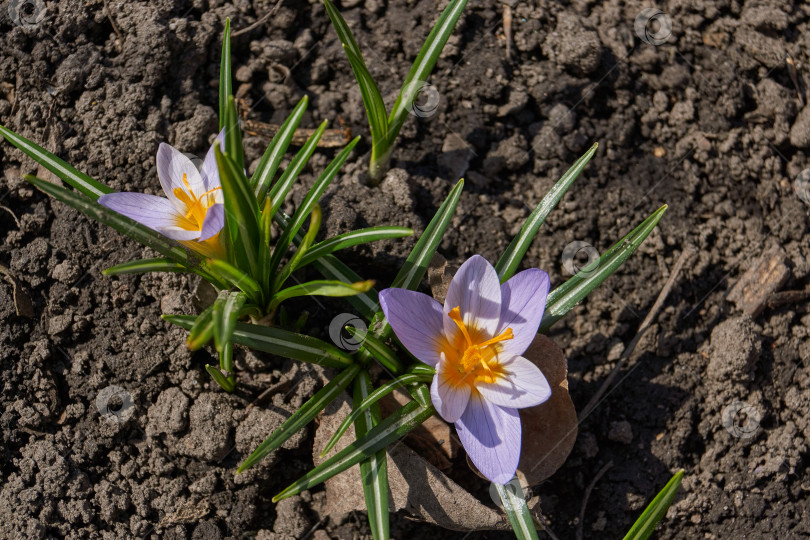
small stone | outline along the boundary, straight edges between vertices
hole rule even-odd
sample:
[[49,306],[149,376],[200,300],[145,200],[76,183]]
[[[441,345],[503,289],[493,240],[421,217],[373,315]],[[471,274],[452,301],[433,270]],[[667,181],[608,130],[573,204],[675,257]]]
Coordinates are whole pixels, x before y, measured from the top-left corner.
[[250,81],[252,77],[252,71],[249,66],[244,65],[239,67],[236,71],[235,75],[235,79],[240,82],[245,83]]
[[442,148],[442,152],[437,159],[439,166],[448,170],[449,175],[451,179],[461,178],[467,171],[471,160],[474,154],[469,144],[458,134],[451,132],[445,137]]
[[792,126],[790,132],[790,141],[792,145],[798,148],[810,148],[810,104],[801,111]]
[[61,283],[68,284],[74,283],[80,278],[81,270],[76,264],[69,260],[65,260],[54,267],[51,273],[52,277]]
[[624,444],[630,444],[633,438],[632,429],[630,423],[626,421],[618,421],[616,422],[611,422],[608,437],[611,441],[618,442]]

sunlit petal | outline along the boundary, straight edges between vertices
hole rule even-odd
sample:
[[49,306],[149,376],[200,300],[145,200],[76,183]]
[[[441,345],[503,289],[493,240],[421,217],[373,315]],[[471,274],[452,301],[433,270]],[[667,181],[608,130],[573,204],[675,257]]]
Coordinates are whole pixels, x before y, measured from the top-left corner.
[[177,225],[177,221],[180,216],[172,203],[165,198],[141,193],[122,192],[102,195],[98,199],[99,204],[155,230],[159,230],[165,227],[173,227]]
[[188,157],[168,144],[160,143],[157,155],[157,170],[161,184],[169,199],[181,213],[186,213],[187,205],[177,197],[174,190],[179,189],[198,198],[206,192],[205,185],[199,172],[196,167]]
[[[479,331],[487,339],[495,335],[500,317],[501,307],[501,291],[500,284],[496,271],[481,255],[474,255],[464,263],[453,278],[449,286],[444,306],[444,314],[449,313],[454,307],[459,307],[465,325],[472,335]],[[458,325],[448,317],[444,317],[443,322],[446,335],[452,339],[459,330]]]
[[442,329],[442,306],[432,298],[424,294],[414,291],[393,288],[384,290],[379,293],[379,302],[384,313],[396,336],[409,352],[421,361],[431,366],[435,366],[440,361],[440,353],[447,344]]
[[215,204],[209,208],[199,234],[199,240],[202,241],[206,240],[217,234],[224,227],[225,219],[225,209],[223,204]]
[[515,473],[520,458],[521,438],[521,424],[517,409],[502,407],[489,402],[479,394],[475,393],[470,398],[466,411],[455,424],[462,444],[471,460],[483,475],[493,482],[505,484],[511,480]]
[[551,394],[551,389],[545,377],[538,367],[525,358],[518,356],[505,357],[502,353],[499,357],[500,366],[499,373],[492,383],[479,380],[475,383],[476,388],[484,398],[492,403],[505,407],[522,408],[536,406],[548,400]]
[[471,389],[470,384],[455,385],[445,372],[445,362],[441,362],[437,368],[438,372],[434,377],[431,386],[431,399],[439,415],[446,421],[451,423],[457,421],[465,411],[470,397]]
[[504,353],[520,355],[527,349],[534,339],[543,316],[545,305],[549,290],[550,282],[548,274],[541,270],[535,268],[526,270],[515,275],[501,286],[501,302],[500,320],[496,334],[500,334],[508,328],[513,329],[513,339],[502,342],[499,349]]
[[[214,142],[209,149],[206,155],[201,168],[200,173],[207,192],[215,188],[220,187],[220,183],[219,174],[214,151],[215,145],[220,144],[220,150],[224,152],[225,144],[225,128],[223,128],[217,136]],[[217,202],[223,202],[218,200]]]

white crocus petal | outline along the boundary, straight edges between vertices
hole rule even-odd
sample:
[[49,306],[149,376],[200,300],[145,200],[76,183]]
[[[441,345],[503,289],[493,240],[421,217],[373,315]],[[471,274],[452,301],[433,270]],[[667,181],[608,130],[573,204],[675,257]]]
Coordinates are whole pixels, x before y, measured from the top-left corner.
[[183,241],[195,240],[199,239],[200,231],[196,230],[188,230],[178,226],[172,226],[162,227],[155,229],[160,233],[169,238],[174,240]]
[[200,174],[193,162],[186,156],[168,144],[160,143],[157,155],[157,171],[162,187],[168,198],[175,206],[179,212],[185,214],[187,210],[187,205],[175,195],[174,191],[177,187],[199,199],[207,190]]
[[500,355],[498,359],[503,372],[494,382],[489,383],[478,380],[475,384],[476,388],[485,399],[499,406],[515,408],[522,408],[536,406],[548,400],[551,394],[551,389],[545,377],[538,367],[526,358],[516,355],[503,359],[504,355]]
[[154,230],[159,230],[165,227],[173,227],[177,225],[177,221],[181,216],[170,201],[162,197],[140,193],[122,192],[102,195],[98,199],[99,204],[127,217]]
[[[220,181],[218,167],[215,156],[215,146],[220,143],[220,151],[225,152],[225,128],[223,128],[217,136],[214,142],[210,147],[204,159],[200,172],[207,191],[221,186]],[[218,204],[223,201],[217,200]]]
[[445,333],[453,343],[453,338],[459,330],[458,325],[446,315],[453,309],[459,307],[463,322],[472,335],[475,331],[480,331],[486,340],[494,336],[500,319],[501,303],[501,291],[500,284],[496,271],[481,255],[474,255],[463,264],[453,278],[449,286],[444,305],[444,313],[443,322]]
[[484,476],[491,481],[501,484],[507,484],[514,476],[520,458],[521,442],[521,422],[517,409],[501,407],[486,400],[479,393],[474,393],[470,398],[468,406],[461,418],[455,424],[460,440],[470,459]]
[[447,375],[447,364],[444,353],[441,354],[442,360],[437,367],[437,373],[434,377],[431,386],[431,399],[439,415],[446,421],[450,423],[456,422],[464,412],[466,408],[470,397],[471,391],[470,385],[465,383],[457,386],[452,384],[451,380]]

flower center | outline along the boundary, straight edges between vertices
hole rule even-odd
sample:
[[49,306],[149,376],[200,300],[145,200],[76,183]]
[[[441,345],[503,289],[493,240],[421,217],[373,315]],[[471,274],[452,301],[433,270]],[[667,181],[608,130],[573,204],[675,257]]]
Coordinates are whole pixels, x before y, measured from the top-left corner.
[[210,190],[205,193],[199,198],[195,195],[188,182],[185,172],[182,180],[188,191],[178,188],[174,188],[173,192],[176,198],[186,205],[187,211],[184,217],[188,221],[179,226],[187,230],[199,230],[201,229],[208,210],[215,203],[215,198],[212,194],[221,188],[217,187]]
[[459,307],[455,307],[447,315],[458,325],[466,343],[463,353],[452,360],[460,376],[459,383],[471,376],[469,383],[480,377],[489,382],[494,382],[498,375],[497,370],[497,361],[493,365],[489,362],[495,358],[497,350],[496,344],[513,338],[513,332],[511,328],[507,328],[504,332],[497,336],[479,343],[476,342],[477,336],[473,336],[466,327],[461,316]]

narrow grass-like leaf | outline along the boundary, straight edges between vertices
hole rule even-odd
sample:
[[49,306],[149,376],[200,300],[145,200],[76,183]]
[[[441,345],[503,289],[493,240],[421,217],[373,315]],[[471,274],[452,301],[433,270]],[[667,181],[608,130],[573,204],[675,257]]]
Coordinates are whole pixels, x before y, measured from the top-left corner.
[[596,152],[598,144],[594,144],[585,154],[576,161],[572,167],[568,170],[545,196],[526,220],[518,233],[513,239],[494,267],[498,273],[501,283],[506,281],[513,276],[541,226],[552,209],[556,206],[573,182],[585,167]]
[[169,258],[183,265],[192,266],[199,264],[199,260],[191,257],[187,251],[168,238],[124,216],[104,207],[80,194],[30,175],[26,175],[25,179],[46,194],[72,207],[92,219],[109,226],[121,233]]
[[216,367],[206,364],[205,369],[218,385],[223,388],[226,392],[232,392],[235,388],[235,384],[230,380],[223,375]]
[[663,518],[672,502],[680,486],[684,474],[684,470],[680,469],[672,478],[647,507],[639,518],[633,525],[630,530],[624,538],[624,540],[646,540],[651,535],[659,521]]
[[363,344],[361,351],[366,351],[382,365],[386,368],[394,375],[402,373],[406,367],[403,364],[392,350],[370,332],[366,331],[362,332],[351,326],[347,326],[346,331],[359,342]]
[[10,143],[68,184],[95,201],[103,194],[112,193],[114,190],[83,173],[45,149],[5,127],[0,124],[0,134]]
[[[233,343],[280,356],[319,365],[341,369],[354,364],[353,358],[345,352],[333,345],[313,337],[281,329],[237,322],[231,339]],[[194,323],[196,317],[184,315],[163,315],[162,318],[185,329],[190,329]]]
[[241,292],[222,291],[213,305],[214,335],[215,344],[217,351],[222,352],[225,344],[229,342],[235,327],[239,313],[245,303],[246,295]]
[[388,138],[387,113],[382,96],[374,80],[368,71],[362,58],[356,55],[344,45],[344,48],[359,86],[369,122],[372,141],[372,151],[375,156],[383,156],[387,154],[388,144]]
[[399,272],[391,284],[391,288],[402,288],[414,290],[420,283],[432,259],[453,216],[463,188],[464,182],[461,178],[450,192],[412,250]]
[[215,154],[218,165],[225,207],[225,237],[228,244],[226,248],[233,255],[236,267],[249,271],[252,276],[256,277],[259,271],[258,252],[260,236],[258,218],[258,209],[255,198],[249,187],[241,169],[237,168],[232,159],[220,151],[219,145],[215,145]]
[[417,427],[435,413],[435,409],[431,407],[425,408],[416,402],[412,401],[388,416],[366,434],[310,471],[273,498],[274,502],[290,497],[315,486],[334,476],[365,459],[373,456],[376,452],[399,439]]
[[596,261],[588,265],[575,275],[551,292],[548,296],[545,312],[539,328],[539,332],[545,332],[571,309],[618,269],[623,263],[638,247],[653,230],[667,209],[664,205],[613,246]]
[[406,387],[412,398],[423,407],[427,407],[431,405],[431,401],[430,390],[427,384],[417,384]]
[[275,277],[273,287],[274,291],[280,289],[292,273],[298,266],[302,258],[313,243],[320,229],[322,213],[319,205],[315,204],[310,215],[310,223],[307,232],[300,243],[298,243],[295,253],[279,271]]
[[304,96],[299,102],[277,132],[268,146],[251,178],[251,183],[259,206],[263,206],[266,195],[272,183],[279,166],[293,138],[295,132],[308,106],[308,97]]
[[521,489],[513,490],[511,485],[504,485],[493,483],[501,501],[502,507],[506,513],[513,530],[516,536],[517,540],[539,540],[532,516],[529,511]]
[[226,341],[219,352],[220,367],[226,376],[228,383],[228,392],[232,392],[235,388],[236,382],[233,364],[233,345],[231,341]]
[[360,371],[360,365],[351,365],[342,371],[320,390],[301,407],[297,410],[275,431],[252,452],[238,468],[237,473],[241,473],[254,465],[268,454],[279,447],[295,433],[306,425],[342,392]]
[[238,122],[238,114],[235,102],[235,98],[229,95],[226,105],[226,116],[225,127],[226,131],[225,138],[225,152],[231,160],[232,159],[238,171],[244,171],[244,158],[241,131]]
[[338,154],[320,175],[296,210],[295,214],[289,220],[274,248],[270,265],[271,272],[276,270],[289,247],[291,242],[302,226],[307,217],[311,213],[313,206],[317,203],[324,191],[334,178],[359,140],[358,136]]
[[[386,451],[383,447],[373,455],[366,459],[361,461],[359,465],[370,526],[374,540],[389,540],[389,525],[388,480]],[[356,439],[362,438],[375,426],[381,421],[381,413],[378,405],[372,404],[362,410],[355,424]],[[373,389],[368,371],[362,370],[355,379],[353,402],[356,411],[359,404],[365,401]]]
[[261,305],[263,302],[263,292],[258,282],[237,268],[225,261],[217,259],[207,261],[207,265],[211,271],[216,273],[223,279],[246,294],[254,304]]
[[373,280],[349,284],[341,281],[325,280],[316,280],[289,287],[278,292],[272,297],[269,306],[269,311],[273,311],[281,302],[290,298],[302,296],[320,296],[339,297],[352,296],[369,290],[374,284]]
[[417,382],[424,381],[424,377],[419,375],[411,374],[406,374],[382,385],[371,393],[367,393],[366,397],[359,401],[354,403],[354,408],[350,414],[345,418],[328,442],[321,453],[321,457],[325,456],[335,445],[350,426],[358,417],[366,412],[366,409],[377,403],[381,399],[396,389]]
[[324,0],[325,7],[328,15],[344,48],[350,51],[358,57],[362,58],[362,54],[354,37],[345,20],[335,6],[330,0]]
[[430,32],[411,68],[389,116],[388,125],[388,145],[392,146],[407,116],[409,108],[421,89],[420,84],[427,81],[442,51],[466,5],[467,0],[451,0]]
[[197,316],[190,328],[186,344],[189,350],[194,351],[201,349],[204,346],[213,338],[214,331],[213,304]]
[[370,242],[388,239],[400,238],[412,235],[414,231],[410,228],[390,226],[381,226],[362,229],[352,231],[327,239],[312,246],[301,259],[295,269],[301,268],[311,263],[316,259],[339,250]]
[[271,241],[273,216],[271,212],[271,202],[269,198],[264,199],[262,212],[259,218],[260,228],[260,241],[258,253],[260,269],[260,274],[257,279],[260,282],[262,291],[266,291],[266,295],[271,295],[270,285],[273,278],[273,273],[270,268],[272,252]]
[[232,94],[231,60],[230,45],[230,19],[226,17],[221,53],[220,75],[219,88],[219,131],[226,127],[226,111],[228,99]]
[[328,124],[328,121],[324,120],[296,154],[277,182],[270,188],[268,196],[272,203],[270,216],[275,216],[280,209],[292,186],[314,151]]
[[[311,264],[320,274],[329,279],[341,281],[348,283],[353,283],[363,280],[360,276],[341,261],[332,255],[327,255],[319,258]],[[373,287],[367,291],[353,296],[346,297],[346,299],[360,314],[369,319],[379,310],[378,293]]]
[[190,272],[189,268],[169,258],[163,257],[131,261],[113,266],[104,270],[102,273],[107,276],[114,276],[128,274],[138,274],[152,272]]

